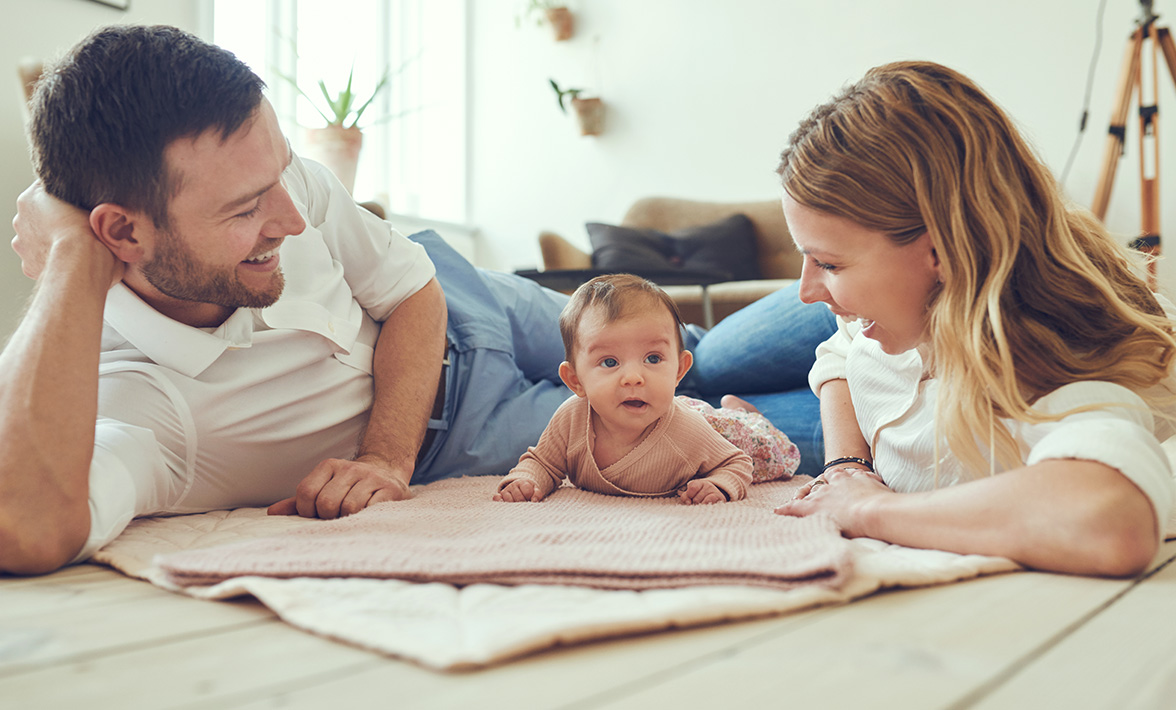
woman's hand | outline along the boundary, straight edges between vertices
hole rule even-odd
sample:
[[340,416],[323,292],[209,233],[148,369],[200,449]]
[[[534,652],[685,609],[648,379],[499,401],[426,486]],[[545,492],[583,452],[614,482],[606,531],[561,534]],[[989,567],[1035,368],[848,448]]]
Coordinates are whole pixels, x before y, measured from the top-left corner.
[[803,517],[822,512],[830,515],[844,534],[849,537],[857,537],[867,535],[864,531],[865,519],[871,504],[880,497],[892,494],[879,475],[866,469],[838,467],[829,469],[813,480],[799,488],[792,499],[774,510],[778,514]]

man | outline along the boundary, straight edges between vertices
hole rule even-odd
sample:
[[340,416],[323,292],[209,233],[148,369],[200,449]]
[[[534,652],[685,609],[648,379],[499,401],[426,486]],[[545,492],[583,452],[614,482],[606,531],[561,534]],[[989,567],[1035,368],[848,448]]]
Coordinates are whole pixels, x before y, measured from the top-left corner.
[[94,33],[47,73],[33,100],[32,143],[39,181],[19,198],[13,246],[37,286],[26,316],[0,357],[0,571],[37,574],[89,556],[138,516],[271,504],[271,512],[331,518],[410,495],[408,485],[454,475],[506,472],[569,393],[557,379],[563,349],[555,322],[565,298],[513,276],[475,270],[432,233],[406,239],[358,206],[325,169],[293,156],[255,75],[232,55],[172,27],[110,27]]

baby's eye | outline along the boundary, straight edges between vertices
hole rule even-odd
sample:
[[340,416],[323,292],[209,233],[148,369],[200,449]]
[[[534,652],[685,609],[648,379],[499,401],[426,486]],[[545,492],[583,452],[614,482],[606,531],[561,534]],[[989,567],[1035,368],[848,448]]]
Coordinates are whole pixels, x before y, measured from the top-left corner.
[[664,359],[661,355],[657,354],[651,354],[646,357],[646,362],[650,364],[658,364]]
[[615,358],[606,358],[601,361],[601,366],[608,368],[612,368],[618,366],[618,362]]

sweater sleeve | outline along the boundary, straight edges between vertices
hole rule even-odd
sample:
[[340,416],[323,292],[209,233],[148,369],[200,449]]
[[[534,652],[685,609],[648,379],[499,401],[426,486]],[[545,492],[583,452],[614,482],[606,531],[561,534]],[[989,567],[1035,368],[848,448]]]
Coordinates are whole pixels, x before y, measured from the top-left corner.
[[1087,381],[1066,385],[1040,399],[1033,408],[1052,414],[1063,414],[1081,407],[1098,407],[1089,411],[1077,411],[1058,421],[1028,427],[1024,437],[1031,448],[1025,463],[1031,465],[1048,459],[1078,459],[1098,462],[1117,470],[1134,483],[1151,500],[1157,519],[1157,528],[1162,535],[1173,504],[1174,485],[1170,463],[1154,434],[1154,419],[1143,399],[1129,389],[1107,382]]
[[683,408],[676,413],[675,421],[679,423],[680,429],[672,438],[674,445],[698,462],[698,478],[705,478],[721,490],[731,502],[746,498],[748,487],[751,483],[753,463],[751,457],[722,436],[712,427],[699,412]]
[[570,400],[557,410],[535,446],[529,447],[519,460],[518,464],[510,470],[500,483],[497,490],[500,491],[514,480],[528,480],[534,484],[541,498],[545,498],[567,477],[569,469],[568,453],[570,441],[569,437],[574,419]]

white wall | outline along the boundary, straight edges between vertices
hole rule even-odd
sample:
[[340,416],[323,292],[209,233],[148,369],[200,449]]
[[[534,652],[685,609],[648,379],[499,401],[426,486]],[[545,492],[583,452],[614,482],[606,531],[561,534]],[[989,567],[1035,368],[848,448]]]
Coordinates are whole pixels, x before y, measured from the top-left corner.
[[[585,220],[616,221],[635,198],[655,194],[718,200],[771,199],[778,195],[776,160],[794,126],[813,107],[876,64],[901,59],[931,59],[971,75],[1019,121],[1055,174],[1060,174],[1075,139],[1095,37],[1098,0],[985,0],[979,3],[926,0],[570,0],[580,26],[573,41],[556,44],[544,28],[513,24],[518,0],[471,0],[471,221],[483,230],[479,262],[508,270],[540,263],[536,239],[540,229],[552,229],[586,247]],[[1075,200],[1088,206],[1095,191],[1121,61],[1140,6],[1133,0],[1108,0],[1087,132],[1066,186]],[[609,110],[605,134],[595,139],[578,137],[573,118],[560,115],[547,80],[600,90]],[[1161,60],[1160,126],[1164,135],[1164,223],[1172,252],[1176,248],[1176,89]],[[1128,155],[1121,163],[1107,220],[1111,228],[1131,235],[1139,230],[1138,128],[1132,117],[1128,125]],[[1162,264],[1161,282],[1176,287],[1176,266]],[[1176,4],[1158,0],[1155,11],[1176,10]]]
[[6,67],[9,100],[0,100],[0,179],[0,235],[9,234],[0,243],[0,342],[7,339],[26,303],[33,283],[21,274],[20,261],[8,246],[11,235],[10,219],[14,215],[17,196],[34,180],[25,137],[21,105],[23,99],[16,73],[17,62],[23,57],[55,58],[99,26],[118,23],[150,23],[171,24],[195,32],[200,30],[201,0],[132,0],[128,12],[87,0],[0,0],[0,67]]
[[[552,228],[586,247],[585,220],[617,221],[634,198],[654,194],[721,200],[773,199],[778,193],[774,165],[790,131],[809,110],[871,66],[896,59],[925,58],[948,64],[972,76],[1019,120],[1055,173],[1061,172],[1074,139],[1094,43],[1098,0],[989,0],[967,3],[921,0],[570,0],[580,26],[574,40],[556,44],[545,28],[514,24],[522,0],[470,0],[470,221],[482,230],[477,259],[481,265],[509,269],[538,265],[537,233]],[[133,0],[126,14],[87,0],[0,0],[0,59],[11,68],[24,55],[50,56],[63,51],[98,25],[119,21],[164,22],[198,31],[201,0]],[[1093,196],[1122,55],[1138,9],[1137,1],[1108,0],[1088,129],[1067,186],[1076,200],[1087,205]],[[11,99],[0,104],[0,202],[5,225],[17,195],[31,179],[13,72]],[[604,136],[580,138],[572,118],[559,113],[547,78],[600,91],[610,108]],[[1127,156],[1121,163],[1107,222],[1126,235],[1138,231],[1138,127],[1129,120]],[[13,327],[30,287],[10,249],[0,243],[0,338]],[[1160,196],[1171,198],[1176,184],[1176,131],[1176,90],[1164,69],[1160,97],[1165,174]],[[1176,266],[1161,264],[1161,283],[1176,291]],[[1176,222],[1176,201],[1168,199],[1164,233]],[[1160,0],[1156,11],[1171,9]]]

